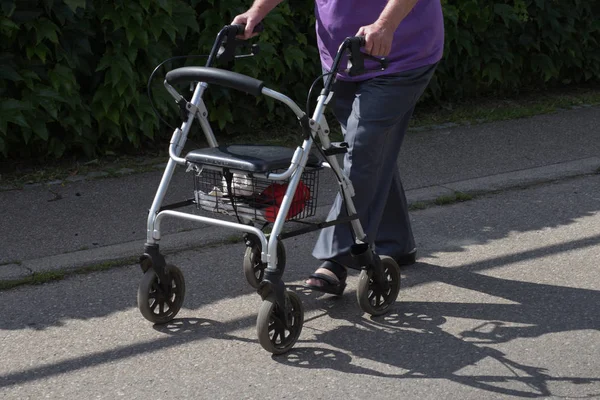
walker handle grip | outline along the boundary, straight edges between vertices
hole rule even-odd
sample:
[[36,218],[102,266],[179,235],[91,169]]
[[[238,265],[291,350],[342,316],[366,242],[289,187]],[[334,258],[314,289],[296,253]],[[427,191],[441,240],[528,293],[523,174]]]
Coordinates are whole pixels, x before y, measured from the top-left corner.
[[378,62],[380,65],[380,70],[385,70],[389,64],[389,60],[384,57],[376,57],[362,52],[360,49],[366,45],[366,36],[356,36],[354,37],[350,37],[346,39],[346,45],[349,53],[348,69],[345,71],[351,76],[357,76],[368,72],[365,67],[364,62],[367,59]]
[[[229,26],[233,29],[236,35],[243,35],[245,31],[246,25],[244,24],[233,24]],[[254,27],[253,32],[254,33],[259,33],[263,31],[264,31],[264,26],[261,22]]]

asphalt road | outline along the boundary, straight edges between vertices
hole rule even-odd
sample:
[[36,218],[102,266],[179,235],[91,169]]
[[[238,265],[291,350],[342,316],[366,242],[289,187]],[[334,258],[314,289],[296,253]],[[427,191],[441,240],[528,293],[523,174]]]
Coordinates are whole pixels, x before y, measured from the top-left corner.
[[310,257],[314,234],[286,240],[288,260],[285,279],[303,300],[306,321],[298,343],[286,356],[273,357],[261,348],[256,339],[255,321],[260,299],[244,280],[241,268],[243,244],[230,244],[180,252],[167,259],[183,269],[188,287],[184,307],[172,324],[152,327],[136,309],[136,290],[142,274],[136,265],[109,271],[71,277],[63,281],[0,292],[0,399],[91,399],[95,398],[294,399],[374,399],[591,398],[600,396],[600,175],[589,176],[490,195],[468,202],[412,212],[421,257],[417,265],[403,270],[403,287],[398,301],[388,316],[372,318],[362,314],[355,299],[356,275],[352,275],[345,295],[340,300],[307,292],[298,286],[316,264]]

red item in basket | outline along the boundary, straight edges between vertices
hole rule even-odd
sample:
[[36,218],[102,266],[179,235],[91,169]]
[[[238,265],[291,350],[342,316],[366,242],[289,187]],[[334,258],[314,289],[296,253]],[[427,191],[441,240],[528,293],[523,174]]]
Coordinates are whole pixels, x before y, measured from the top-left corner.
[[[281,184],[273,183],[260,193],[257,199],[257,202],[264,205],[267,205],[263,212],[267,221],[274,222],[277,216],[285,194],[289,184]],[[306,204],[310,197],[310,189],[300,180],[288,212],[286,220],[294,217],[304,210]]]

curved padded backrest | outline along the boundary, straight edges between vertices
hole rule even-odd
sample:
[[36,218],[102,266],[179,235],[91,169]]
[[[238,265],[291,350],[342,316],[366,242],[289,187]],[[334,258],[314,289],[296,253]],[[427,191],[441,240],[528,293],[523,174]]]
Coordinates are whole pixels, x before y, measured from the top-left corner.
[[205,82],[210,84],[214,84],[234,89],[256,96],[262,95],[263,82],[254,78],[245,75],[230,71],[216,68],[206,67],[183,67],[171,71],[166,74],[166,81],[170,84],[194,82]]

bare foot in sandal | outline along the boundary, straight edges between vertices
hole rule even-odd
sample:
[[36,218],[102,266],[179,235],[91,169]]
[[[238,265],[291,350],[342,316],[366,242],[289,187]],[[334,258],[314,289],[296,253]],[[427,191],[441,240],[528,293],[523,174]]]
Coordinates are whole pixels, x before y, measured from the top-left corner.
[[[327,269],[323,268],[318,268],[315,272],[314,274],[321,274],[326,275],[330,277],[338,283],[339,283],[339,280],[337,276],[331,271]],[[305,283],[308,285],[317,286],[322,286],[325,284],[323,280],[323,279],[311,277],[307,279]]]
[[337,295],[341,295],[346,285],[345,280],[346,282],[347,273],[345,267],[337,263],[330,261],[325,261],[322,266],[313,273],[305,283],[304,287],[308,288],[312,290]]

